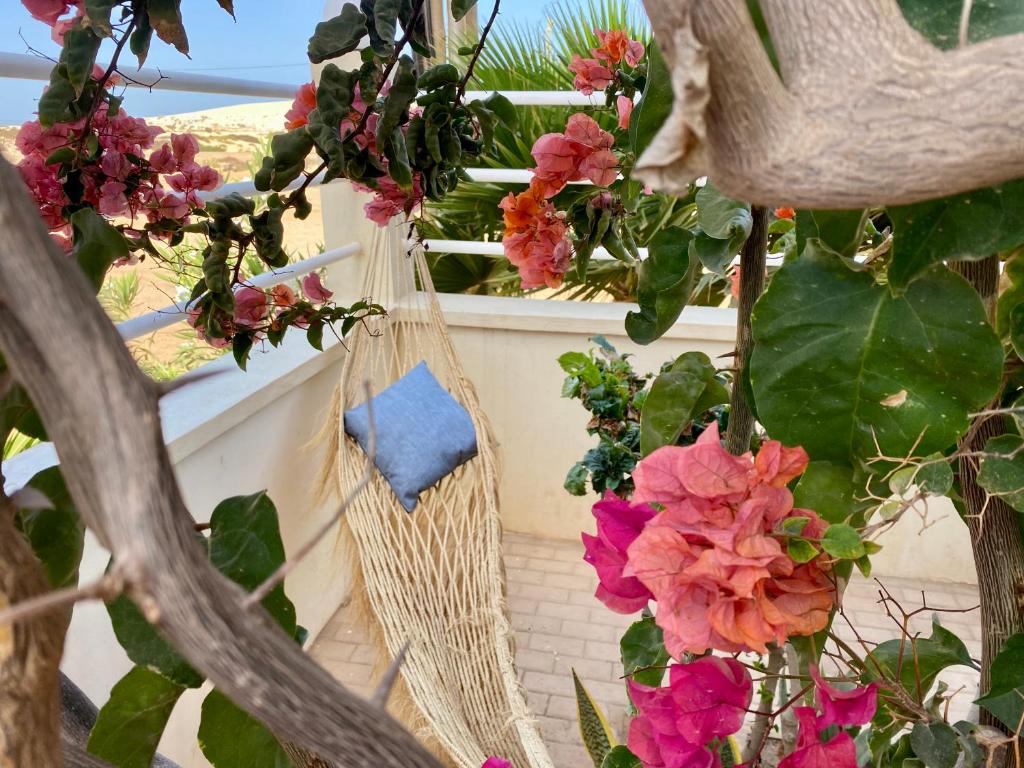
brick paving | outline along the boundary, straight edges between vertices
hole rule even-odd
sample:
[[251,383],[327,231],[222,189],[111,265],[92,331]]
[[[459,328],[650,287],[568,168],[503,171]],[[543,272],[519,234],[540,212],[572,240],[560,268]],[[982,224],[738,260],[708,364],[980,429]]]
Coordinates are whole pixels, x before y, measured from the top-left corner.
[[[569,541],[554,541],[517,534],[505,534],[504,546],[512,621],[517,637],[517,664],[530,704],[557,768],[583,768],[591,764],[580,742],[570,670],[574,668],[623,740],[627,704],[621,676],[618,639],[633,618],[610,612],[592,596],[596,583],[593,569],[582,561],[582,544]],[[375,653],[365,642],[362,630],[348,620],[342,607],[315,641],[310,653],[343,683],[363,693],[373,689]],[[963,611],[977,605],[977,588],[972,585],[916,581],[885,577],[879,580],[907,612],[922,608],[922,589],[929,607],[911,620],[912,630],[928,637],[934,608],[949,608]],[[898,628],[879,603],[879,584],[856,576],[844,597],[844,611],[867,645],[898,637]],[[951,700],[950,722],[967,717],[977,688],[977,674],[967,667],[955,667],[940,676],[954,690],[963,689]],[[980,618],[977,609],[965,612],[939,613],[941,623],[964,640],[973,656],[980,656]],[[857,642],[847,622],[837,617],[836,632],[851,645]]]

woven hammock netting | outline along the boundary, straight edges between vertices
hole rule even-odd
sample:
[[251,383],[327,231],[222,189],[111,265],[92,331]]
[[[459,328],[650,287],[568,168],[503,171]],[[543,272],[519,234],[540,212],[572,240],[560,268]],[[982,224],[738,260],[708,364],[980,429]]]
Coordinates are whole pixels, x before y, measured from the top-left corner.
[[375,470],[369,484],[350,504],[342,524],[341,538],[349,545],[355,585],[350,609],[360,612],[385,662],[409,646],[392,706],[406,725],[446,763],[457,768],[479,768],[488,756],[505,757],[517,768],[554,768],[530,713],[514,665],[513,636],[507,609],[497,497],[499,470],[493,433],[457,357],[420,246],[406,253],[395,230],[378,232],[372,247],[362,294],[387,307],[388,316],[369,319],[367,328],[349,336],[349,347],[327,430],[328,452],[322,484],[343,498],[362,480],[367,458],[355,441],[344,433],[342,413],[366,400],[366,382],[376,394],[424,360],[440,383],[470,412],[476,431],[479,454],[422,495],[413,513],[406,513],[385,479]]

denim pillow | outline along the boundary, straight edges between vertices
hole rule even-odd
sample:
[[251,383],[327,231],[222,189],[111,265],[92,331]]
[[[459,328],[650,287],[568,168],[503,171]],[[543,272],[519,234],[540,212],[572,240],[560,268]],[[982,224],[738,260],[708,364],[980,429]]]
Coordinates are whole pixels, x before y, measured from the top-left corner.
[[[372,399],[376,442],[375,465],[389,483],[406,511],[412,512],[422,491],[433,486],[459,466],[478,454],[474,424],[466,409],[442,387],[430,371],[426,362],[422,362]],[[345,431],[357,440],[364,452],[368,450],[370,425],[367,403],[344,412]]]

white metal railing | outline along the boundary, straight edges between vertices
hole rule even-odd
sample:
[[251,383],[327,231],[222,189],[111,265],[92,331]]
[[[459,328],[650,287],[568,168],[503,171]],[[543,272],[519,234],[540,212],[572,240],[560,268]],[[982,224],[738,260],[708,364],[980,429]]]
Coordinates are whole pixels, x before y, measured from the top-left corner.
[[[262,273],[246,280],[244,285],[264,289],[271,288],[361,253],[363,247],[357,241],[341,247],[330,250],[316,256],[292,263],[283,268]],[[117,328],[125,342],[171,326],[185,319],[188,314],[188,302],[182,302],[118,323]]]
[[[503,246],[501,242],[453,240],[429,239],[422,240],[424,245],[428,250],[439,253],[493,256],[497,257],[504,256]],[[613,256],[603,247],[594,248],[592,256],[594,260],[601,261],[614,260]],[[648,252],[646,248],[639,248],[638,252],[642,258],[646,258]]]

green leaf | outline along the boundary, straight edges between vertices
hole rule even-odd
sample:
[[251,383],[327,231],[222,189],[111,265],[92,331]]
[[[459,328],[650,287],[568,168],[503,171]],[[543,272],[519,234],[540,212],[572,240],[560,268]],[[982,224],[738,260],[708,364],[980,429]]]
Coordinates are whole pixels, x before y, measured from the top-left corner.
[[657,44],[652,42],[648,49],[648,76],[642,97],[635,106],[630,122],[630,140],[635,156],[639,157],[648,146],[671,112],[674,97],[671,82],[671,74]]
[[123,235],[100,215],[90,208],[84,208],[74,213],[70,218],[73,230],[73,256],[98,293],[107,272],[114,262],[130,257],[128,245]]
[[838,559],[857,559],[865,555],[865,550],[860,535],[857,530],[844,523],[836,523],[830,525],[821,539],[821,547],[829,554]]
[[[871,653],[867,661],[868,679],[877,679],[876,663],[890,679],[899,679],[906,690],[913,695],[923,698],[931,688],[938,674],[947,667],[960,665],[976,668],[968,650],[962,641],[952,633],[933,620],[931,637],[910,640],[892,639],[879,644]],[[918,673],[920,677],[920,690],[918,690]]]
[[798,537],[790,540],[787,545],[787,549],[788,553],[793,560],[798,563],[805,563],[809,562],[818,556],[820,552],[811,541]]
[[451,9],[454,20],[459,21],[476,5],[476,0],[451,0]]
[[699,260],[707,270],[723,276],[739,251],[733,249],[731,240],[714,238],[699,229],[694,234],[689,246],[690,251],[689,255],[691,260]]
[[383,42],[390,44],[388,50],[393,50],[393,43],[395,36],[400,4],[400,0],[375,0],[373,5],[374,13],[374,25],[379,36]]
[[262,724],[236,705],[221,692],[214,690],[205,699],[202,706],[198,737],[200,747],[204,755],[215,768],[291,768],[292,764],[274,735]]
[[[218,504],[210,518],[209,552],[211,561],[219,571],[246,590],[251,591],[264,582],[285,561],[285,551],[281,538],[276,507],[264,491],[248,496],[231,497]],[[295,607],[285,595],[283,585],[278,585],[263,601],[264,606],[289,636],[294,634],[296,623]]]
[[61,61],[66,64],[68,79],[74,88],[76,96],[80,96],[91,77],[102,39],[90,29],[80,24],[76,24],[66,31],[64,38],[64,44],[61,56]]
[[139,69],[143,66],[148,56],[154,29],[150,26],[148,18],[144,15],[139,15],[136,29],[132,32],[129,43],[130,51],[137,57]]
[[638,267],[638,296],[639,312],[629,312],[626,317],[625,326],[627,333],[635,343],[648,344],[661,337],[676,321],[684,308],[690,289],[690,262],[688,254],[688,247],[691,237],[690,233],[679,227],[670,227],[661,231],[648,243],[648,256]]
[[749,205],[732,199],[721,193],[710,182],[696,192],[695,200],[697,207],[697,222],[702,231],[711,238],[727,241],[727,247],[730,257],[738,252],[749,235],[752,227],[753,221]]
[[309,41],[307,51],[309,60],[315,64],[338,57],[356,49],[360,41],[367,33],[367,18],[354,4],[344,4],[338,17],[318,23]]
[[78,572],[84,545],[84,526],[74,506],[59,467],[55,466],[39,472],[25,485],[42,493],[53,505],[51,509],[19,509],[16,519],[17,526],[29,541],[36,555],[45,568],[51,587],[55,589],[73,586],[78,582]]
[[930,463],[922,465],[916,474],[916,483],[921,491],[936,496],[943,496],[949,493],[954,481],[953,471],[948,460],[940,454],[934,453],[924,458]]
[[40,123],[43,128],[48,128],[57,123],[75,121],[76,115],[72,110],[72,106],[77,98],[76,90],[69,79],[66,65],[62,63],[54,67],[51,73],[49,84],[40,96],[38,103],[38,114]]
[[801,252],[808,240],[817,239],[829,248],[842,255],[850,257],[854,256],[862,240],[866,219],[866,211],[856,210],[798,210],[796,214],[797,253]]
[[148,0],[149,22],[153,29],[161,40],[175,47],[181,54],[189,55],[189,44],[183,24],[180,10],[181,0]]
[[585,465],[581,462],[577,462],[568,472],[562,487],[571,495],[580,496],[585,496],[587,491],[586,484],[589,475],[589,471]]
[[[964,0],[899,0],[900,8],[910,24],[937,46],[947,50],[959,47],[959,27]],[[974,4],[971,11],[968,30],[968,43],[976,43],[993,37],[1024,32],[1024,9],[1018,0],[986,0]]]
[[517,109],[507,97],[497,92],[493,92],[483,102],[485,107],[494,113],[499,119],[502,124],[511,129],[518,128],[519,118]]
[[632,624],[623,635],[620,641],[620,650],[624,673],[631,676],[636,682],[653,687],[660,686],[669,660],[669,654],[665,648],[662,629],[657,626],[653,617],[648,616]]
[[903,289],[932,265],[944,260],[978,260],[1024,243],[1024,178],[994,187],[908,206],[889,208],[887,212],[893,224],[893,241],[889,277],[890,284],[899,289]]
[[681,433],[697,413],[696,407],[708,383],[714,377],[715,369],[707,355],[700,352],[689,352],[681,356],[670,371],[657,376],[641,411],[641,455],[645,456],[660,447],[675,444]]
[[84,7],[85,12],[84,23],[95,31],[98,36],[103,37],[109,37],[112,33],[110,21],[111,13],[116,0],[85,0]]
[[240,332],[236,332],[232,338],[232,352],[236,363],[241,370],[246,370],[248,358],[254,342],[253,334]]
[[107,703],[101,708],[89,737],[88,751],[118,768],[150,768],[158,745],[173,709],[185,688],[148,669],[137,666],[114,685]]
[[[755,345],[749,368],[759,419],[769,434],[789,445],[802,445],[813,459],[842,463],[878,455],[905,456],[912,450],[919,455],[943,450],[952,445],[968,426],[968,415],[991,401],[1001,382],[1003,348],[988,323],[979,296],[968,283],[943,266],[935,266],[898,298],[874,282],[870,274],[850,269],[833,253],[823,250],[812,240],[800,258],[779,270],[755,307],[752,326]],[[892,396],[906,393],[898,405],[892,405]]]
[[642,768],[642,763],[627,747],[619,745],[614,747],[608,752],[599,768]]
[[[828,523],[838,523],[847,522],[854,515],[864,510],[868,504],[857,499],[858,495],[864,495],[863,488],[857,486],[853,477],[853,471],[848,467],[824,461],[811,461],[793,490],[795,508],[812,510]],[[858,524],[861,520],[854,518]]]
[[392,85],[384,102],[384,106],[377,127],[377,138],[379,142],[383,143],[401,123],[402,117],[417,96],[416,75],[413,60],[407,56],[402,56],[399,60],[396,73]]
[[992,664],[990,688],[986,695],[978,699],[976,703],[988,710],[1013,731],[1017,731],[1024,713],[1024,634],[1018,633],[1008,638],[1003,645]]
[[617,743],[610,727],[604,715],[573,669],[572,674],[576,697],[579,725],[582,741],[595,767],[599,768],[610,751]]
[[958,734],[953,728],[944,722],[935,721],[928,723],[920,722],[915,724],[910,735],[910,741],[915,753],[923,762],[926,768],[953,768],[961,751]]
[[986,456],[982,457],[977,479],[979,484],[992,495],[1000,497],[1008,504],[1019,511],[1024,511],[1024,439],[1017,435],[1007,434],[988,439],[984,449]]
[[122,595],[107,604],[107,610],[110,617],[115,635],[130,659],[136,664],[159,674],[176,684],[189,688],[198,688],[204,682],[204,676],[193,669],[167,642],[145,618],[134,604],[127,596]]

